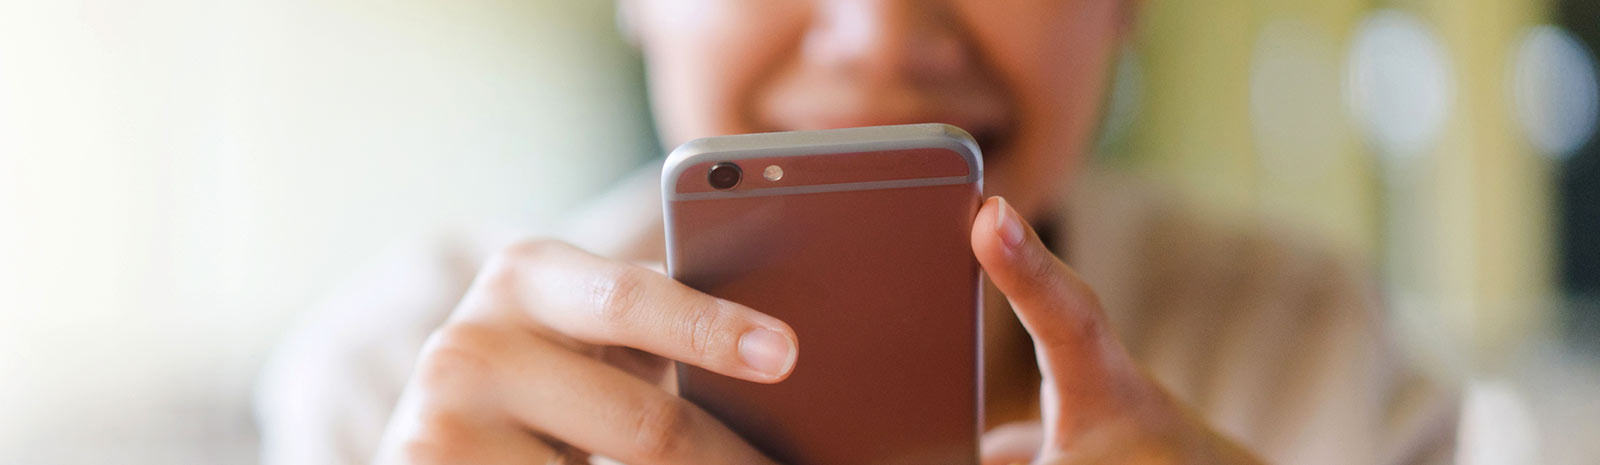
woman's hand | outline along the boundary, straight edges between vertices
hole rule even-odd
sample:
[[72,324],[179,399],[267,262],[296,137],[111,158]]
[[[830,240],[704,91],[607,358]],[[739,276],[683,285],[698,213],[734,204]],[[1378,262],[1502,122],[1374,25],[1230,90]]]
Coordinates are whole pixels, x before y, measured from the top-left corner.
[[483,269],[446,324],[430,337],[387,430],[377,464],[520,464],[585,463],[591,453],[638,465],[695,464],[769,464],[773,463],[709,415],[665,389],[673,359],[729,376],[760,383],[776,383],[789,375],[797,356],[797,337],[785,323],[744,306],[705,295],[644,267],[603,259],[558,242],[528,242],[506,249]]
[[1028,463],[1057,465],[1097,463],[1142,464],[1229,464],[1260,463],[1254,457],[1217,433],[1166,393],[1135,364],[1110,327],[1094,291],[1043,245],[1034,231],[999,197],[989,199],[981,208],[972,233],[972,246],[986,273],[1007,299],[1032,338],[1041,374],[1041,423],[1000,427],[984,437],[983,447],[985,465]]
[[[697,292],[647,268],[600,258],[557,242],[527,242],[507,249],[487,265],[447,322],[429,340],[386,433],[377,463],[584,463],[591,453],[633,464],[769,464],[773,463],[707,414],[666,390],[673,359],[753,382],[774,383],[787,377],[797,356],[797,338],[785,323],[746,307]],[[997,198],[985,203],[974,226],[971,245],[987,273],[1008,299],[1033,338],[1043,379],[1043,423],[1001,428],[984,439],[984,463],[1256,463],[1254,458],[1210,429],[1143,374],[1111,332],[1093,291],[1046,249],[1017,213]]]

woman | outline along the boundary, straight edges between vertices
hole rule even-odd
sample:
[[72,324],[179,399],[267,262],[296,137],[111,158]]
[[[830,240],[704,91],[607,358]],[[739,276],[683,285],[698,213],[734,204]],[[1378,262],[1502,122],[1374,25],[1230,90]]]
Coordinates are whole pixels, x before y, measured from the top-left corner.
[[[618,9],[647,59],[651,94],[664,146],[707,135],[938,121],[972,131],[984,149],[989,193],[972,230],[972,247],[991,282],[986,309],[987,403],[992,430],[983,438],[984,463],[1445,463],[1453,452],[1454,399],[1394,356],[1362,279],[1330,260],[1280,241],[1202,228],[1129,185],[1083,172],[1084,152],[1096,127],[1110,66],[1138,6],[1134,0],[623,0]],[[493,252],[482,250],[499,239],[468,240],[427,261],[414,261],[336,301],[323,322],[285,349],[268,378],[262,408],[266,456],[270,463],[579,463],[600,456],[631,464],[757,464],[770,462],[707,414],[671,394],[661,381],[674,359],[754,382],[779,382],[804,354],[789,326],[756,310],[696,292],[640,264],[662,259],[656,173],[643,173],[588,209],[561,234],[515,240]]]

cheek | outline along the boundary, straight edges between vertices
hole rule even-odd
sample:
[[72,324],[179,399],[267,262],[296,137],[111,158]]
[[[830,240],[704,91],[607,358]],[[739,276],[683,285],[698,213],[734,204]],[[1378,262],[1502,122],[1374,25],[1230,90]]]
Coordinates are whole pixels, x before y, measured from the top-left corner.
[[754,132],[749,116],[752,91],[765,76],[767,70],[774,68],[786,57],[796,53],[808,13],[800,2],[755,2],[744,0],[644,0],[641,8],[645,29],[641,35],[643,50],[647,61],[652,102],[664,145],[671,147],[696,137]]

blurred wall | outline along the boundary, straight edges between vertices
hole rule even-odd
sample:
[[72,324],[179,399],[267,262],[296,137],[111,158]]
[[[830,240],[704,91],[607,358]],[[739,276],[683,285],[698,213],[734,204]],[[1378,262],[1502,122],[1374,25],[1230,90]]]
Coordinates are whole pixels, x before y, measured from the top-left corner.
[[1501,355],[1547,325],[1556,300],[1550,162],[1531,144],[1528,128],[1518,119],[1515,83],[1521,41],[1537,26],[1548,22],[1545,3],[1495,0],[1445,1],[1293,0],[1272,2],[1226,0],[1211,2],[1148,2],[1135,45],[1124,59],[1127,108],[1110,125],[1127,125],[1104,143],[1108,161],[1166,184],[1222,221],[1257,221],[1319,240],[1381,271],[1385,294],[1399,324],[1410,327],[1419,345],[1457,375],[1505,363]]
[[[1562,204],[1561,241],[1562,280],[1564,287],[1574,292],[1570,304],[1568,318],[1564,321],[1570,337],[1587,339],[1589,350],[1600,354],[1600,240],[1595,239],[1600,236],[1600,143],[1596,143],[1592,138],[1566,161],[1568,166],[1557,175]],[[1560,21],[1586,44],[1600,44],[1600,3],[1593,0],[1560,0]]]
[[636,56],[616,38],[610,2],[550,0],[258,0],[46,1],[0,0],[0,463],[237,463],[250,461],[248,391],[264,352],[308,305],[382,250],[430,232],[504,221],[537,222],[550,217],[659,150],[650,136]]
[[[1592,439],[1599,429],[1600,361],[1593,323],[1596,307],[1586,271],[1597,269],[1595,239],[1580,232],[1600,230],[1595,214],[1597,90],[1593,9],[1591,0],[1566,0],[1566,24],[1553,14],[1554,2],[1498,0],[1222,0],[1206,2],[1147,1],[1135,44],[1124,55],[1101,148],[1103,160],[1168,187],[1220,223],[1254,222],[1326,244],[1377,272],[1392,329],[1434,375],[1463,382],[1464,407],[1459,464],[1592,463],[1600,448]],[[1590,332],[1569,327],[1588,321]]]

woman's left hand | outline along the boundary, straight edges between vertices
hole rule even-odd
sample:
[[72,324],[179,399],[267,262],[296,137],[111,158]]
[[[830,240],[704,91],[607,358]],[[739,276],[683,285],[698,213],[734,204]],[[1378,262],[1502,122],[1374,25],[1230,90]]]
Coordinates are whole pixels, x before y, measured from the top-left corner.
[[1110,327],[1095,292],[1072,270],[1047,249],[1021,216],[998,196],[984,203],[974,224],[971,240],[977,259],[1032,337],[1041,374],[1041,421],[1036,424],[1003,426],[983,437],[983,464],[988,465],[1027,463],[1056,465],[1100,463],[1137,464],[1260,464],[1258,459],[1214,430],[1157,384],[1136,364]]

